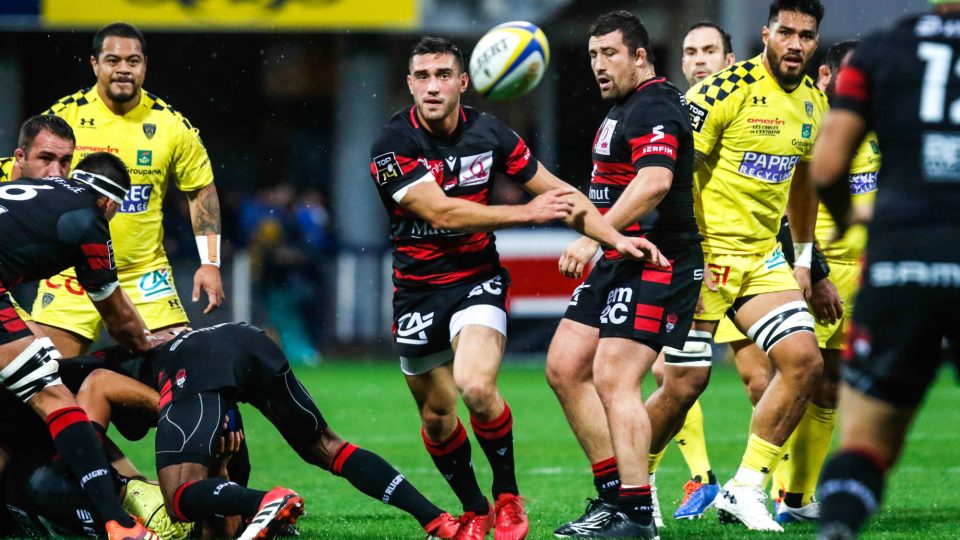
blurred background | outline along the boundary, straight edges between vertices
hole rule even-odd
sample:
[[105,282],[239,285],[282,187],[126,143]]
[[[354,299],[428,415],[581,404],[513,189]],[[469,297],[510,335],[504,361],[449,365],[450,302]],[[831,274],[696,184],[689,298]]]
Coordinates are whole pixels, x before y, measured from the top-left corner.
[[[93,31],[109,22],[124,21],[138,26],[147,36],[148,71],[144,88],[167,101],[199,128],[214,167],[223,214],[224,279],[228,302],[212,316],[201,315],[203,305],[189,302],[197,256],[184,195],[172,189],[165,203],[166,244],[181,295],[196,327],[229,320],[249,320],[272,331],[293,361],[314,363],[331,354],[390,353],[391,291],[387,218],[369,174],[369,148],[379,129],[395,111],[411,103],[405,81],[409,48],[421,35],[452,36],[468,56],[478,38],[490,27],[511,20],[526,20],[541,26],[551,43],[551,63],[538,89],[515,101],[494,103],[468,91],[463,103],[496,114],[528,141],[538,159],[559,176],[584,189],[591,169],[590,143],[608,107],[599,97],[586,54],[587,29],[598,14],[623,7],[639,14],[650,32],[658,71],[685,89],[680,67],[682,39],[690,25],[703,20],[719,23],[731,34],[738,61],[759,53],[768,0],[649,0],[645,1],[527,0],[1,0],[0,9],[0,156],[12,155],[20,123],[63,96],[95,83],[89,61]],[[510,351],[514,356],[542,353],[576,283],[556,275],[556,257],[574,235],[561,228],[505,231],[497,234],[502,259],[513,275]],[[837,40],[860,36],[927,8],[924,0],[824,0],[826,15],[821,27],[820,55]],[[524,193],[500,190],[499,202],[524,202]]]

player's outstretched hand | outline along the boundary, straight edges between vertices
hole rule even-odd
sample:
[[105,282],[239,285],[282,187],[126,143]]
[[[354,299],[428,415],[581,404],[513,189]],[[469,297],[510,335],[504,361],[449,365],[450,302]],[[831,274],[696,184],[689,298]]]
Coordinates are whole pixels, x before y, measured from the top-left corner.
[[624,237],[614,247],[620,254],[628,258],[640,260],[645,260],[654,265],[665,268],[672,265],[667,259],[652,242],[644,238],[632,237]]
[[527,215],[526,221],[531,224],[543,224],[558,220],[562,220],[568,217],[572,213],[574,206],[572,198],[566,196],[575,192],[575,188],[570,187],[550,190],[539,195],[532,200],[523,207]]
[[843,301],[836,287],[827,277],[814,284],[812,288],[812,293],[809,302],[815,317],[822,323],[835,324],[843,315]]
[[589,237],[582,237],[569,245],[562,254],[558,262],[559,270],[562,275],[569,278],[579,278],[582,276],[586,266],[592,259],[596,255],[599,244]]
[[194,280],[194,285],[192,295],[192,302],[198,302],[201,292],[206,292],[208,300],[208,304],[203,313],[208,314],[218,308],[223,302],[225,298],[220,271],[218,267],[208,264],[202,264],[195,273]]

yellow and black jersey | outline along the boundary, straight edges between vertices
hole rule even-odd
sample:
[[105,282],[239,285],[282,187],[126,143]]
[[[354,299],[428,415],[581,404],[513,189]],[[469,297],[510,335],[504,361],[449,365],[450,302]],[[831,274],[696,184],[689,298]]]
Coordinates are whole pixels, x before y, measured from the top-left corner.
[[11,156],[12,157],[4,157],[0,158],[0,182],[4,182],[12,180],[12,176],[15,163],[15,158]]
[[61,116],[72,126],[77,141],[74,164],[90,153],[101,151],[113,153],[122,159],[130,171],[132,186],[117,215],[110,224],[119,269],[128,270],[151,266],[166,258],[162,245],[163,234],[161,205],[171,178],[181,191],[195,191],[213,182],[213,171],[198,132],[182,115],[157,97],[141,89],[139,104],[123,116],[115,115],[101,100],[95,88],[88,88],[60,99],[46,113]]
[[[876,134],[870,131],[865,137],[852,160],[848,178],[851,196],[851,204],[856,207],[873,205],[877,191],[878,175],[881,163],[881,156]],[[816,229],[816,238],[828,259],[840,259],[850,261],[858,261],[866,248],[867,236],[867,227],[861,224],[850,227],[841,238],[836,238],[836,224],[822,202],[818,210]]]
[[822,117],[827,108],[826,97],[807,76],[792,92],[785,91],[765,68],[761,55],[735,64],[693,86],[686,94],[694,136],[695,150],[705,156],[705,163],[696,169],[694,183],[695,209],[705,251],[717,253],[748,254],[766,253],[773,248],[786,206],[790,183],[798,161],[810,161]]

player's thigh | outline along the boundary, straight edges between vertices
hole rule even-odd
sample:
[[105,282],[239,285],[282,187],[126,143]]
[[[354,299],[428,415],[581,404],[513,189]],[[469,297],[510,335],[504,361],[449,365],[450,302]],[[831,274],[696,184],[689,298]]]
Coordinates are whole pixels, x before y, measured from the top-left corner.
[[155,444],[156,463],[158,472],[169,466],[190,463],[209,466],[215,454],[227,412],[233,405],[218,392],[212,391],[185,395],[162,406],[157,424]]
[[622,396],[624,390],[629,391],[629,395],[640,399],[639,387],[642,377],[648,372],[662,348],[659,344],[618,337],[600,338],[594,362],[594,380],[602,400],[607,404],[614,393]]
[[40,281],[31,314],[36,322],[50,328],[44,330],[58,346],[70,351],[71,347],[82,347],[84,340],[91,342],[97,340],[103,327],[100,315],[73,274],[65,272]]
[[144,321],[148,329],[153,330],[170,327],[189,324],[189,319],[178,297],[172,270],[169,265],[164,264],[153,269],[133,271],[119,271],[118,276],[121,287],[127,292]]
[[565,317],[559,323],[548,350],[546,362],[546,371],[548,380],[559,383],[563,380],[578,381],[589,380],[592,376],[592,364],[599,338],[599,329],[595,326],[590,326]]
[[418,375],[405,375],[406,382],[425,422],[432,417],[442,417],[456,414],[457,392],[453,376],[453,367],[451,363],[447,363]]
[[749,296],[749,300],[742,304],[737,311],[734,321],[740,330],[763,350],[779,369],[779,360],[808,356],[812,354],[820,355],[814,332],[814,320],[799,289],[772,292],[762,292]]

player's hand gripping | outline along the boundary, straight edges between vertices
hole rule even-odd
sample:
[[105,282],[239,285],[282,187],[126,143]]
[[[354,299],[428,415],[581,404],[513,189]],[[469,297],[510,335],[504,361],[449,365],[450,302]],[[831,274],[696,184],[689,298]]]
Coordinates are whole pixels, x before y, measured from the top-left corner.
[[225,299],[220,270],[218,267],[210,264],[201,264],[194,276],[194,285],[192,295],[192,302],[198,302],[201,292],[206,292],[208,299],[208,305],[204,310],[203,314],[209,314],[220,306]]
[[[711,292],[717,292],[718,290],[717,284],[708,262],[704,262],[703,285]],[[695,314],[701,314],[705,312],[705,306],[702,291],[698,298],[695,308]]]
[[230,431],[228,417],[225,415],[222,427],[222,432],[215,457],[215,468],[217,476],[228,477],[227,467],[231,457],[240,450],[244,435],[242,430]]
[[667,259],[652,242],[644,238],[636,237],[626,237],[624,236],[614,247],[619,254],[627,258],[639,260],[645,260],[654,265],[665,268],[672,265]]
[[843,315],[843,301],[836,287],[828,278],[824,278],[812,287],[812,292],[809,303],[817,320],[823,323],[835,324]]
[[599,244],[591,238],[584,236],[570,244],[561,255],[558,264],[561,275],[571,278],[579,278],[582,276],[586,266],[592,259],[596,255]]
[[543,224],[558,220],[562,220],[568,217],[572,212],[574,207],[573,200],[568,195],[576,192],[573,187],[555,189],[542,193],[526,204],[522,208],[526,215],[526,222],[532,224]]

